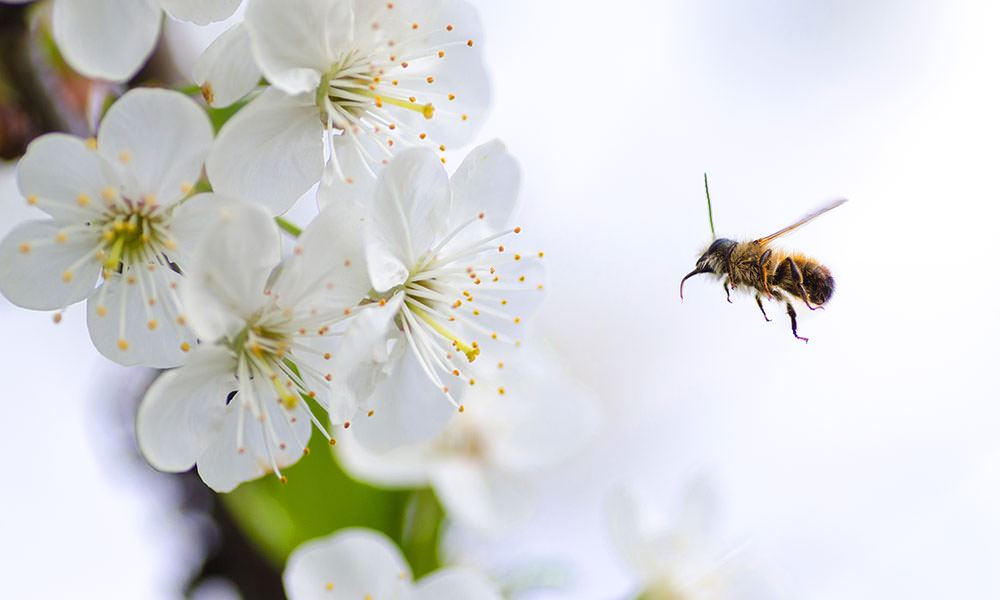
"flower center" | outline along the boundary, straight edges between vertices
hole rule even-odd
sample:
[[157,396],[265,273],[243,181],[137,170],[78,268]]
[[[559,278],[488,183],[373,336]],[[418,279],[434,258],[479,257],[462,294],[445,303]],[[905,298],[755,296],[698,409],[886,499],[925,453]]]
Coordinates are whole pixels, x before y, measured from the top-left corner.
[[163,225],[163,215],[157,204],[143,202],[135,203],[123,198],[123,203],[117,203],[110,206],[97,226],[101,229],[99,254],[103,259],[105,269],[121,272],[123,264],[136,264],[150,260],[166,249],[174,246]]

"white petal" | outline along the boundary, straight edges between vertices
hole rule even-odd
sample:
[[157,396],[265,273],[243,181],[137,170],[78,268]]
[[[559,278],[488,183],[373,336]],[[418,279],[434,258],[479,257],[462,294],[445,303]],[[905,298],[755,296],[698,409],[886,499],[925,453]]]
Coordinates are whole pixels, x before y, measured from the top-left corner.
[[356,306],[370,289],[361,237],[364,214],[362,207],[349,198],[324,209],[309,225],[296,240],[294,253],[282,268],[271,289],[282,306],[295,306],[297,310],[313,308],[322,311],[341,311]]
[[397,446],[418,443],[429,439],[441,431],[448,422],[458,414],[458,409],[449,402],[442,390],[431,381],[420,365],[411,348],[406,347],[398,358],[391,376],[382,379],[375,388],[365,407],[374,412],[371,418],[360,413],[350,425],[360,444],[374,451],[383,451]]
[[269,88],[243,108],[223,126],[206,162],[207,173],[215,191],[238,198],[263,204],[274,214],[282,214],[321,177],[323,165],[323,128],[318,111],[308,98],[288,96],[279,91]]
[[345,529],[325,538],[314,539],[299,546],[290,555],[283,576],[283,581],[289,600],[327,600],[333,598],[358,599],[369,597],[375,599],[409,600],[412,593],[410,569],[400,552],[393,542],[380,532],[364,529]]
[[416,584],[415,595],[415,600],[501,600],[503,597],[494,584],[481,574],[470,569],[458,568],[448,568],[436,571],[423,578]]
[[[109,188],[117,190],[118,186],[111,169],[99,153],[88,148],[81,138],[59,133],[52,133],[38,137],[30,143],[25,154],[18,164],[17,173],[19,187],[24,197],[36,199],[36,205],[61,223],[80,223],[88,221],[97,216],[102,193]],[[86,206],[81,206],[81,196],[87,197]]]
[[486,534],[496,534],[529,517],[534,507],[534,499],[524,480],[498,469],[489,468],[481,463],[465,459],[458,459],[437,464],[431,474],[431,480],[436,494],[452,517],[466,525]]
[[110,107],[101,124],[98,136],[98,150],[107,160],[121,162],[134,173],[141,195],[153,195],[159,205],[169,205],[185,197],[200,176],[204,160],[212,143],[212,127],[204,111],[191,99],[177,92],[162,89],[140,88],[129,91]]
[[332,423],[341,424],[351,419],[368,400],[379,381],[386,376],[391,368],[389,348],[390,341],[394,341],[393,322],[403,299],[403,294],[397,294],[381,307],[371,306],[361,309],[360,314],[353,318],[344,334],[341,344],[330,365],[332,384],[331,403],[328,411]]
[[373,136],[363,134],[355,136],[347,134],[333,136],[333,156],[324,172],[324,178],[318,196],[318,201],[321,208],[345,198],[353,198],[367,206],[371,203],[376,187],[376,179],[383,169],[382,163],[374,165],[374,173],[369,163],[370,158],[382,156],[386,162],[392,156],[379,145],[380,141]]
[[238,200],[214,193],[199,193],[174,206],[166,226],[169,230],[175,246],[170,253],[170,258],[180,266],[182,273],[185,272],[201,242],[205,236],[213,233],[221,220],[231,219],[232,214],[243,209],[246,205]]
[[280,259],[280,235],[275,224],[263,209],[255,205],[241,204],[220,208],[216,227],[212,234],[204,238],[190,264],[186,266],[186,277],[181,281],[180,294],[185,316],[194,330],[203,341],[213,341],[236,334],[265,300],[265,285],[274,267]]
[[362,446],[354,439],[354,435],[348,430],[337,437],[336,454],[338,461],[347,473],[359,480],[376,486],[390,488],[417,488],[429,485],[429,471],[436,457],[433,453],[431,443],[403,446],[383,452],[374,452]]
[[224,20],[233,14],[242,0],[159,0],[160,5],[174,18],[195,23],[199,25],[203,25]]
[[144,63],[155,46],[159,34],[161,15],[160,4],[154,0],[55,0],[53,10],[53,36],[64,58],[78,72],[89,77],[118,81],[129,79]]
[[339,57],[336,51],[336,39],[349,39],[353,28],[352,4],[346,0],[251,0],[247,7],[245,22],[250,33],[254,55],[265,76],[272,85],[289,94],[314,93],[322,77]]
[[[239,393],[229,402],[220,433],[213,442],[197,459],[198,472],[205,483],[217,492],[228,492],[243,482],[271,473],[275,465],[279,468],[290,466],[299,460],[308,441],[312,426],[304,403],[299,403],[291,410],[286,410],[273,395],[269,395],[268,383],[261,383],[255,387],[258,398],[264,406],[263,419],[256,416],[244,403]],[[239,411],[244,411],[242,422],[243,432],[241,437],[238,433],[241,423]]]
[[262,75],[254,60],[250,47],[250,40],[246,29],[241,21],[217,37],[200,56],[194,66],[193,79],[202,87],[202,92],[209,104],[215,107],[225,107],[240,99],[256,87]]
[[148,390],[136,416],[136,437],[141,452],[148,462],[159,470],[175,472],[184,471],[192,467],[199,456],[219,431],[228,392],[236,387],[233,377],[233,358],[229,352],[219,348],[199,347],[192,361],[184,367],[161,375]]
[[[500,422],[493,430],[503,434],[491,436],[490,444],[492,462],[508,470],[523,472],[554,466],[581,451],[596,435],[600,421],[597,405],[592,396],[579,386],[572,383],[555,362],[541,353],[529,350],[516,364],[509,364],[504,367],[505,396],[501,399],[495,397],[484,407],[490,414],[490,418]],[[468,413],[474,414],[477,408],[476,399],[470,397]]]
[[383,172],[378,181],[374,204],[366,232],[366,252],[370,277],[375,290],[382,292],[402,283],[421,256],[432,248],[434,241],[446,232],[451,195],[446,173],[433,152],[425,149],[410,149],[398,155]]
[[475,148],[469,153],[451,179],[453,195],[452,228],[480,213],[484,213],[484,222],[494,231],[502,230],[509,226],[510,219],[517,207],[520,184],[520,169],[517,162],[498,139]]
[[[176,322],[178,315],[167,286],[171,282],[175,283],[182,278],[166,266],[155,266],[157,273],[151,273],[141,266],[142,273],[137,273],[136,267],[128,267],[123,275],[113,273],[89,299],[87,309],[87,320],[91,338],[96,348],[105,356],[121,365],[140,365],[156,368],[167,368],[182,365],[189,354],[181,349],[183,343],[189,350],[196,346],[193,332]],[[148,303],[151,296],[155,299],[153,304]]]
[[50,220],[25,222],[14,228],[0,244],[0,290],[13,303],[21,307],[42,310],[58,309],[79,301],[88,296],[93,290],[101,268],[100,262],[96,259],[97,235],[85,231],[70,235],[62,243],[55,241],[61,230],[60,226]]

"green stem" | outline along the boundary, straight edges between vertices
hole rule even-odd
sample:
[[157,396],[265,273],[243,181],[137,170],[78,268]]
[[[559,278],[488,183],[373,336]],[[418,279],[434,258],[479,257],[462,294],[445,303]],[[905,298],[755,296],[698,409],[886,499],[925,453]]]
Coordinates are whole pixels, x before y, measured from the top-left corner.
[[438,555],[438,546],[444,512],[433,491],[428,488],[412,490],[403,515],[401,547],[410,565],[415,580],[441,566]]
[[275,217],[275,220],[278,226],[284,231],[297,238],[302,232],[302,228],[299,227],[281,217]]
[[715,238],[714,223],[712,217],[712,213],[711,204],[708,185],[707,178],[707,171],[704,175],[704,181],[709,214],[711,231],[712,231],[713,241]]

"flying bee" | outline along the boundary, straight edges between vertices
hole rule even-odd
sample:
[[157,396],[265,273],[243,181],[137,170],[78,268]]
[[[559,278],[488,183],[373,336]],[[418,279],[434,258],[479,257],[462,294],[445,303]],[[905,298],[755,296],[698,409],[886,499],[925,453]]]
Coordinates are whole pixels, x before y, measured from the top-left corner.
[[740,288],[753,292],[756,302],[766,321],[770,321],[763,307],[762,296],[785,303],[794,337],[808,342],[808,338],[798,336],[796,313],[791,301],[794,297],[812,311],[822,307],[831,297],[835,288],[835,282],[828,268],[811,257],[768,246],[773,240],[800,227],[819,216],[845,203],[847,199],[836,199],[790,225],[768,236],[751,241],[739,242],[724,238],[715,238],[706,173],[705,187],[708,200],[710,223],[714,239],[696,263],[696,268],[682,279],[679,287],[682,301],[684,282],[693,275],[709,272],[718,278],[722,278],[727,301],[731,303],[730,290]]

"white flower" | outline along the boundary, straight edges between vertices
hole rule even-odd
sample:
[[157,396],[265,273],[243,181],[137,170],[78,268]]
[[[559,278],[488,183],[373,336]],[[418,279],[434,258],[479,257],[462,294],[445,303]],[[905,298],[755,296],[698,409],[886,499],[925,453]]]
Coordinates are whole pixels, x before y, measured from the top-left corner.
[[[358,439],[372,450],[425,440],[434,434],[459,410],[463,410],[456,399],[465,389],[477,384],[473,361],[491,370],[508,357],[519,342],[524,320],[542,297],[541,264],[535,256],[523,256],[505,247],[506,238],[520,230],[507,224],[515,207],[519,181],[519,167],[500,142],[494,141],[473,150],[450,181],[433,152],[415,148],[399,154],[381,174],[365,223],[365,257],[372,290],[368,299],[374,304],[355,319],[345,333],[341,349],[331,368],[336,392],[330,410],[331,422],[348,424],[354,417],[367,414],[370,418],[356,419]],[[492,393],[504,394],[503,386],[497,386]]]
[[[274,213],[281,213],[320,178],[324,163],[324,132],[332,148],[331,167],[337,186],[349,182],[369,186],[377,170],[400,148],[418,144],[437,150],[469,141],[489,101],[488,81],[478,53],[479,24],[474,9],[462,0],[399,0],[391,3],[360,0],[250,0],[244,23],[254,58],[271,87],[245,107],[224,125],[206,166],[215,190],[265,203]],[[237,32],[221,51],[230,55],[240,52]],[[233,60],[232,71],[240,70],[246,61]]]
[[[272,471],[281,478],[280,468],[296,462],[305,450],[314,422],[329,440],[330,436],[311,411],[305,397],[326,407],[330,361],[334,347],[332,325],[345,317],[367,289],[362,264],[359,242],[356,260],[344,255],[345,240],[360,230],[360,212],[348,203],[321,213],[299,237],[293,256],[276,270],[280,255],[280,236],[274,223],[260,206],[235,203],[225,210],[220,223],[204,240],[180,288],[191,326],[202,341],[185,366],[161,376],[149,389],[137,415],[137,439],[142,453],[153,466],[163,471],[184,471],[196,464],[203,481],[217,491],[230,491],[240,483]],[[330,261],[330,245],[338,240],[338,262]]]
[[223,107],[231,105],[254,89],[260,81],[262,74],[253,57],[250,47],[250,40],[245,25],[241,21],[223,33],[210,44],[198,59],[194,67],[193,78],[201,86],[202,95],[209,104],[215,107]]
[[414,584],[409,566],[394,543],[384,535],[376,531],[364,529],[345,529],[324,538],[314,539],[299,546],[290,554],[283,577],[285,590],[290,600],[359,600],[367,598],[374,600],[497,600],[502,598],[495,585],[477,572],[462,568],[448,568],[435,571]]
[[530,353],[515,364],[503,367],[510,383],[504,396],[497,395],[488,378],[468,391],[464,398],[467,409],[432,440],[379,453],[369,451],[354,442],[351,436],[342,436],[336,448],[339,461],[352,476],[372,484],[387,487],[419,487],[431,485],[450,517],[483,533],[497,534],[530,515],[534,504],[528,475],[557,465],[582,449],[595,435],[598,420],[596,405],[587,393],[571,385],[560,373],[556,364],[537,353]]
[[226,19],[234,13],[241,0],[55,0],[53,8],[53,36],[64,58],[74,70],[89,77],[114,81],[123,81],[132,77],[145,62],[153,50],[159,37],[162,11],[166,11],[172,17],[201,25]]
[[[17,168],[19,187],[29,203],[48,213],[52,219],[30,221],[17,226],[0,244],[0,289],[15,305],[42,310],[59,309],[88,298],[88,323],[94,344],[106,356],[124,365],[173,366],[183,361],[183,352],[193,344],[176,304],[175,286],[213,206],[204,198],[192,198],[179,205],[201,175],[202,163],[212,140],[212,128],[203,111],[191,100],[176,92],[141,88],[127,93],[108,110],[96,139],[84,140],[64,134],[48,134],[33,141]],[[95,283],[103,276],[102,285],[95,290]]]
[[714,497],[705,480],[698,479],[689,483],[682,495],[672,524],[665,521],[659,512],[637,500],[633,493],[622,488],[614,491],[608,498],[607,509],[612,540],[630,569],[639,581],[638,600],[730,600],[740,598],[774,598],[774,590],[755,573],[749,570],[739,548],[720,553],[712,539],[711,527],[714,516]]

